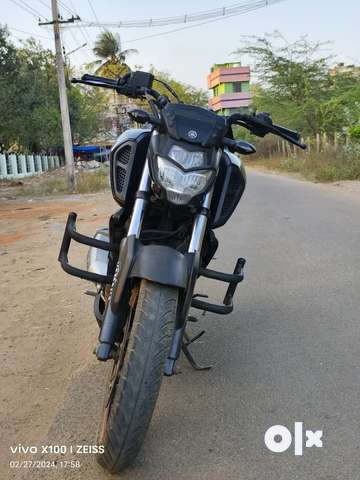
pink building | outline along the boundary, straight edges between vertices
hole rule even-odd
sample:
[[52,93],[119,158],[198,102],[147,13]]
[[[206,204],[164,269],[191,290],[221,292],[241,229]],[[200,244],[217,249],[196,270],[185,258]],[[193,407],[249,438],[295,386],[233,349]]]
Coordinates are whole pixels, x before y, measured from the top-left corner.
[[225,64],[217,64],[212,67],[211,72],[208,76],[208,88],[213,90],[213,96],[209,101],[209,105],[212,110],[224,115],[228,115],[237,111],[246,111],[251,103],[250,82],[250,67],[240,65],[240,63],[227,63]]

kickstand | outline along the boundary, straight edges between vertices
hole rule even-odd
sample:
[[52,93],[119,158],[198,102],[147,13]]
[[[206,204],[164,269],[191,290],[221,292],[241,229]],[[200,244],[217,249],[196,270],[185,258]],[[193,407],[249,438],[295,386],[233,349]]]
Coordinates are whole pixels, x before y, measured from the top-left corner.
[[189,350],[188,346],[192,343],[199,339],[205,332],[206,331],[201,331],[201,332],[191,339],[189,337],[185,331],[184,336],[185,341],[183,341],[182,348],[182,350],[185,356],[189,362],[190,364],[195,370],[200,371],[210,370],[212,367],[211,365],[207,366],[202,366],[198,364],[197,363]]

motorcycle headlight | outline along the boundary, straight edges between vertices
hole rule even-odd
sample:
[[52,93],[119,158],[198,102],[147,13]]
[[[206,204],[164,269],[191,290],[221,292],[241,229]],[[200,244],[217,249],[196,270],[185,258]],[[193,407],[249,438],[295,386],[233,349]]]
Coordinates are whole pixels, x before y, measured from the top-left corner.
[[[174,204],[183,205],[188,204],[192,198],[200,194],[206,190],[214,175],[214,170],[199,170],[187,172],[176,166],[176,164],[160,156],[157,156],[157,179],[161,186],[165,189],[168,200]],[[203,158],[200,154],[204,155],[203,152],[188,152],[180,147],[176,146],[176,149],[172,148],[168,155],[170,157],[185,168],[200,168],[203,164]]]
[[204,166],[205,162],[205,155],[203,151],[189,151],[185,149],[178,145],[173,145],[170,150],[168,154],[169,158],[173,159],[177,163],[182,166],[185,170],[195,168],[200,168]]

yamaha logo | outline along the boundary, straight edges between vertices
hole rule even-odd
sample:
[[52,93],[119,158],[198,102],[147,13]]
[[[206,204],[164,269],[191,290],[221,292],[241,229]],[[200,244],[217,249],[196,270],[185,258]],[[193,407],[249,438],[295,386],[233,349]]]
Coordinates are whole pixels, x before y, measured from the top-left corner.
[[191,139],[196,139],[198,135],[197,131],[193,130],[189,130],[188,133],[188,137]]

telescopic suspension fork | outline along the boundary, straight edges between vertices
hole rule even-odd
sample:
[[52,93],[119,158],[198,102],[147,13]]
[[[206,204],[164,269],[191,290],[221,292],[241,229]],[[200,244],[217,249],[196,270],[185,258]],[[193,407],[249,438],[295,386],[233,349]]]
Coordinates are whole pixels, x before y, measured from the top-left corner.
[[181,324],[175,329],[169,354],[164,367],[164,374],[168,376],[175,374],[175,364],[182,350],[185,356],[193,367],[197,370],[208,370],[212,366],[207,366],[203,367],[197,364],[189,350],[188,346],[202,336],[204,332],[192,339],[188,337],[185,331],[187,322],[187,319],[193,296],[193,292],[198,275],[200,258],[200,253],[203,242],[208,220],[213,192],[213,187],[205,196],[201,208],[194,221],[191,237],[188,249],[189,258],[192,258],[192,262],[189,282],[187,291],[185,296],[184,305],[178,315]]

